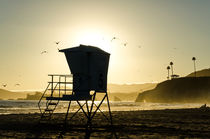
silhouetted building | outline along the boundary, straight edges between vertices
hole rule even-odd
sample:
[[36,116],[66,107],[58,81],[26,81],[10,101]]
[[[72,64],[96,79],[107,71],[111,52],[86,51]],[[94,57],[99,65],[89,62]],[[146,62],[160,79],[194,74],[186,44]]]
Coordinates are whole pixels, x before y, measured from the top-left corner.
[[171,74],[171,79],[178,78],[179,78],[179,75],[173,74],[172,76]]

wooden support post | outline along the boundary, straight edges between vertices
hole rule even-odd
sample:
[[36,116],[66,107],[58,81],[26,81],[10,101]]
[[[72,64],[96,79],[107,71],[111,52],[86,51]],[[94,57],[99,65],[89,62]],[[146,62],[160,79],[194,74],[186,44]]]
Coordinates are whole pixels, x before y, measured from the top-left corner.
[[54,89],[53,82],[53,75],[51,75],[51,81],[52,79],[51,86],[51,98],[53,95],[53,87]]
[[67,118],[68,116],[71,103],[71,102],[70,100],[67,111],[65,118],[65,126],[67,122]]
[[106,91],[107,101],[109,112],[110,119],[111,125],[113,125],[112,118],[111,109],[110,108],[109,99],[107,93]]
[[65,77],[65,95],[66,93],[66,75]]

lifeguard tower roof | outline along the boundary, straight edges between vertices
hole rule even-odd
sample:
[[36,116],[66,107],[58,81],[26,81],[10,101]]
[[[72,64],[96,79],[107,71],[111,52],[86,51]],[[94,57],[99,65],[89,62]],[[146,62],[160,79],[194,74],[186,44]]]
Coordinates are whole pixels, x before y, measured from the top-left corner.
[[79,51],[82,52],[80,51],[86,52],[90,52],[103,53],[111,55],[109,53],[97,47],[89,45],[86,45],[80,44],[80,46],[70,48],[59,50],[59,52],[63,52],[74,51]]

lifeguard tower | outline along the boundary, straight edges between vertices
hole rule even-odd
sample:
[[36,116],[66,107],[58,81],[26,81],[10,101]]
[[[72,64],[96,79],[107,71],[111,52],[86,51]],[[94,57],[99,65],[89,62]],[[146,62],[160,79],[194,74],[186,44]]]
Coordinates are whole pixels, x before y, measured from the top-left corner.
[[[40,119],[50,119],[53,113],[60,101],[68,101],[69,103],[66,114],[65,119],[65,124],[68,119],[68,115],[71,111],[70,109],[72,101],[75,101],[79,106],[78,110],[69,118],[69,122],[79,111],[82,111],[87,119],[87,125],[91,127],[91,122],[97,112],[100,111],[111,124],[112,126],[112,118],[107,90],[107,77],[109,61],[110,54],[96,47],[92,46],[80,45],[81,46],[60,50],[58,52],[64,52],[65,56],[66,56],[67,62],[71,72],[71,75],[48,75],[51,77],[51,81],[49,82],[47,87],[38,103],[39,109],[42,115]],[[99,108],[106,99],[109,113],[109,116],[106,116]],[[96,105],[95,101],[97,93],[103,94],[102,99]],[[45,108],[41,105],[45,102]]]

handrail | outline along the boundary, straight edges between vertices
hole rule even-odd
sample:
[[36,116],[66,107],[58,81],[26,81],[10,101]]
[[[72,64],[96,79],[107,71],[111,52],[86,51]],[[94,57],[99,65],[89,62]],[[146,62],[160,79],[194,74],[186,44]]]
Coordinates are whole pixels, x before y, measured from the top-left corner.
[[41,113],[42,113],[40,105],[41,101],[43,98],[48,89],[50,85],[50,83],[48,83],[48,85],[41,97],[38,103],[38,106]]
[[60,76],[73,77],[73,75],[71,74],[48,74],[48,76]]
[[54,87],[52,92],[51,93],[51,98],[53,95],[54,91],[56,88],[58,84],[57,82],[55,86],[56,87]]
[[49,83],[53,83],[66,84],[72,84],[74,82],[58,82],[52,81],[54,82],[47,82]]
[[[52,80],[52,82],[48,82],[48,84],[40,99],[38,103],[38,106],[41,114],[42,112],[43,114],[41,106],[41,102],[43,99],[43,98],[48,90],[52,90],[51,91],[50,97],[51,96],[52,98],[55,90],[59,90],[59,97],[61,97],[62,92],[61,94],[60,90],[65,92],[63,93],[66,94],[66,91],[70,90],[68,88],[67,90],[65,85],[65,88],[65,89],[60,89],[60,84],[66,84],[64,85],[69,84],[73,84],[73,82],[68,82],[67,83],[66,78],[74,77],[73,76],[72,74],[68,75],[51,74],[50,74],[47,76],[51,76],[53,78],[54,76],[58,76],[59,78],[59,82],[55,81]],[[60,79],[60,77],[65,77],[65,82],[61,82]],[[48,100],[46,103],[46,109],[48,106]],[[56,89],[58,85],[59,85],[59,89]],[[51,88],[49,89],[50,85],[52,85],[50,86],[54,88]]]
[[[51,83],[48,83],[48,85],[43,94],[42,95],[42,96],[39,101],[38,104],[39,109],[42,114],[42,112],[40,104],[43,98],[49,87]],[[57,83],[54,88],[53,91],[53,93],[56,87],[57,87],[58,83]],[[51,92],[51,97],[53,95]],[[48,101],[46,104],[47,106]],[[60,98],[60,93],[59,96]]]

